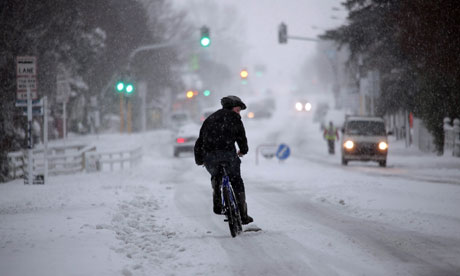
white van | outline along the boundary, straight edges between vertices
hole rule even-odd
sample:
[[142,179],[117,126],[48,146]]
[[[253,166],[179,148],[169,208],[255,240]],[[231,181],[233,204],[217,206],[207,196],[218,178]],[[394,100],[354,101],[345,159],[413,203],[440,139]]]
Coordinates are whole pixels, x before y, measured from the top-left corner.
[[385,124],[383,118],[377,117],[351,116],[347,116],[345,120],[343,129],[342,130],[342,145],[341,149],[342,157],[342,164],[347,165],[349,161],[355,160],[358,161],[377,161],[381,167],[386,167],[388,148],[388,142]]

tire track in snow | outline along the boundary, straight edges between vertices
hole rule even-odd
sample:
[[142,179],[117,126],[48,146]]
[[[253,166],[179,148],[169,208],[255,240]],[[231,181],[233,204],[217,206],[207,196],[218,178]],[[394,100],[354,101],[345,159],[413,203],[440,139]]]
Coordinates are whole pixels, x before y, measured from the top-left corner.
[[[188,233],[184,239],[199,241],[205,239],[220,247],[226,256],[217,258],[217,265],[223,269],[219,274],[228,275],[332,275],[336,273],[327,267],[310,267],[309,258],[316,253],[304,247],[281,232],[266,232],[250,233],[246,232],[235,238],[231,238],[227,223],[223,221],[224,216],[217,216],[212,213],[212,192],[208,178],[204,182],[202,178],[193,178],[191,174],[186,173],[181,175],[182,181],[178,180],[179,185],[175,195],[175,201],[177,206],[186,218],[190,218],[192,224],[199,229],[198,233],[208,232],[210,234],[202,237],[194,237],[195,233]],[[203,208],[205,208],[206,212],[198,211]],[[293,251],[303,253],[296,255]],[[228,260],[223,262],[218,260]]]
[[460,256],[460,240],[452,238],[434,236],[401,229],[396,226],[359,219],[342,214],[329,208],[312,203],[308,199],[273,186],[267,191],[266,187],[269,183],[265,183],[257,188],[266,192],[258,191],[264,196],[258,196],[256,200],[263,201],[264,206],[270,206],[267,210],[274,210],[284,207],[283,216],[287,215],[289,221],[312,226],[321,230],[315,232],[324,231],[331,234],[331,239],[344,237],[350,241],[348,246],[356,247],[377,265],[386,264],[385,268],[387,273],[394,275],[398,274],[423,275],[458,275],[460,259],[452,260],[443,257],[446,251],[450,254]]

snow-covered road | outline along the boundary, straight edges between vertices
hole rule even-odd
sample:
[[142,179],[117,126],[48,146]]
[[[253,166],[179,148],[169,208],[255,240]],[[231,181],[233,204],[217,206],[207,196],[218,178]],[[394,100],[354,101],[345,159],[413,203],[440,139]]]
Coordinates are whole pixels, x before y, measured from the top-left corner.
[[[251,150],[243,159],[242,174],[245,181],[249,212],[262,231],[245,233],[233,239],[222,216],[213,215],[209,176],[204,168],[196,166],[191,155],[172,158],[171,134],[165,130],[133,135],[109,135],[74,138],[108,149],[142,144],[144,151],[143,162],[132,170],[52,177],[45,186],[26,186],[19,180],[0,185],[0,275],[251,275],[460,275],[460,159],[423,154],[396,142],[390,143],[389,168],[380,168],[374,163],[351,163],[346,167],[340,166],[340,155],[328,156],[317,125],[306,118],[280,116],[274,119],[245,122]],[[284,162],[260,158],[259,165],[255,163],[255,149],[259,144],[287,142],[293,154]]]

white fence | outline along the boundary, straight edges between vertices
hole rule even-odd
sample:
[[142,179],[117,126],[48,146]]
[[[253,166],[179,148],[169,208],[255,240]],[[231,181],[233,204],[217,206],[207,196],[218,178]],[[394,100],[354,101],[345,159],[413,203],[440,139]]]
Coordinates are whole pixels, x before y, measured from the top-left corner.
[[[47,153],[48,167],[48,175],[69,174],[84,171],[91,172],[89,171],[103,170],[104,167],[109,167],[111,171],[115,168],[123,169],[128,163],[130,168],[142,159],[142,149],[139,147],[131,150],[104,152],[96,152],[96,146],[76,145],[70,145],[66,146],[57,146],[49,148]],[[27,152],[17,151],[19,152],[12,152],[8,154],[9,174],[9,178],[12,179],[23,177],[24,173],[27,169]],[[32,168],[35,174],[43,174],[45,167],[45,156],[43,148],[38,148],[33,150]]]
[[449,118],[444,118],[444,126],[443,124],[444,132],[444,154],[447,155],[451,155],[455,156],[460,157],[460,121],[458,118],[453,120],[453,125],[451,125],[451,119]]
[[8,153],[8,164],[9,170],[8,168],[9,175],[9,179],[13,179],[25,176],[24,175],[24,169],[25,167],[24,156],[23,152],[10,152],[12,153]]
[[114,170],[114,168],[123,169],[129,164],[129,168],[133,167],[135,164],[139,163],[142,157],[142,149],[143,148],[139,147],[131,150],[119,151],[95,152],[90,152],[86,154],[86,172],[99,171],[103,170],[106,168],[110,168],[110,172]]

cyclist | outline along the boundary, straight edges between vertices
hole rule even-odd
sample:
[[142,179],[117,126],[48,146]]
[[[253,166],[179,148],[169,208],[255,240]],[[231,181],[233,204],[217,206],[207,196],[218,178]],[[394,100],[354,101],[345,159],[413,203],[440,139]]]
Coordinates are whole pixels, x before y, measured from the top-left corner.
[[[219,173],[219,165],[223,162],[227,163],[226,171],[229,177],[238,201],[238,205],[241,214],[242,224],[248,224],[254,220],[247,213],[247,208],[244,184],[240,172],[241,157],[248,152],[248,146],[244,126],[241,120],[240,111],[246,109],[246,106],[238,96],[228,96],[221,99],[222,108],[213,113],[204,121],[194,148],[195,161],[197,165],[204,165],[211,176],[211,182],[213,190],[213,211],[217,214],[222,214],[222,206],[220,190],[221,180]],[[237,151],[235,145],[235,141],[238,145],[239,150]]]

